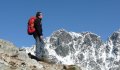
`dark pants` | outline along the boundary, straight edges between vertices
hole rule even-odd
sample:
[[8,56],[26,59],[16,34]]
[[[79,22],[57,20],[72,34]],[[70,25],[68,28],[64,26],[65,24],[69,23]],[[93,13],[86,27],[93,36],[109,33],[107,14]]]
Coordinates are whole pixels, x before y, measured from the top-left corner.
[[36,47],[35,54],[37,58],[41,58],[43,54],[44,50],[44,42],[40,37],[40,36],[35,33],[34,32],[33,36],[36,42]]

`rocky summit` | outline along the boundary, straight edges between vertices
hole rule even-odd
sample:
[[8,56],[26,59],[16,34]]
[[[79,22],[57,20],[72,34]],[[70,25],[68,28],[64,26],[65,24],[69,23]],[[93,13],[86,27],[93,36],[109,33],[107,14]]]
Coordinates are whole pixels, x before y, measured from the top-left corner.
[[42,61],[37,61],[35,58],[35,45],[31,47],[18,48],[16,47],[11,43],[7,41],[1,39],[0,42],[0,70],[120,70],[120,30],[113,32],[113,33],[108,39],[106,42],[103,42],[99,36],[93,33],[89,32],[75,33],[77,32],[69,32],[63,29],[61,29],[52,33],[52,35],[44,40],[45,42],[44,49],[44,53],[41,53],[45,56],[40,60]]

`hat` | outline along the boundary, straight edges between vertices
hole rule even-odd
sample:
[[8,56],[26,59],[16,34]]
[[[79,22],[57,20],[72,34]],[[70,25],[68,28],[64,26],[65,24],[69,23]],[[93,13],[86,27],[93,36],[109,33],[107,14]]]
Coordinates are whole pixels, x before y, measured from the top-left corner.
[[37,12],[36,15],[37,18],[39,16],[43,13],[41,12]]

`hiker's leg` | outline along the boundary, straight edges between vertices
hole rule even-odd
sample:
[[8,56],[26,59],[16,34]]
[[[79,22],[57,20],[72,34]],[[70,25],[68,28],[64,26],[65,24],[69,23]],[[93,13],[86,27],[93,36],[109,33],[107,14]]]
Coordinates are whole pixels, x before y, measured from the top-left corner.
[[45,45],[42,34],[40,37],[40,45],[41,53],[41,57],[44,57],[45,55],[45,48],[44,50]]
[[40,57],[40,39],[38,35],[34,35],[34,37],[36,41],[36,47],[35,54],[39,59]]

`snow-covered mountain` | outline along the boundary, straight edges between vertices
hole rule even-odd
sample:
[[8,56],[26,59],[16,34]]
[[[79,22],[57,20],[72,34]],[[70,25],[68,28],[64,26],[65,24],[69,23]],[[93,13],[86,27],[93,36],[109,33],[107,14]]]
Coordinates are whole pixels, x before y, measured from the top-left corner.
[[[108,41],[104,42],[99,38],[101,37],[93,33],[89,32],[77,33],[73,32],[69,32],[63,29],[60,29],[52,34],[51,36],[46,38],[45,41],[45,50],[46,58],[50,60],[51,62],[59,64],[76,65],[80,66],[82,69],[83,70],[120,70],[120,30],[115,32],[109,37]],[[28,48],[26,49],[27,53],[29,52],[34,55],[35,47],[36,46]]]

